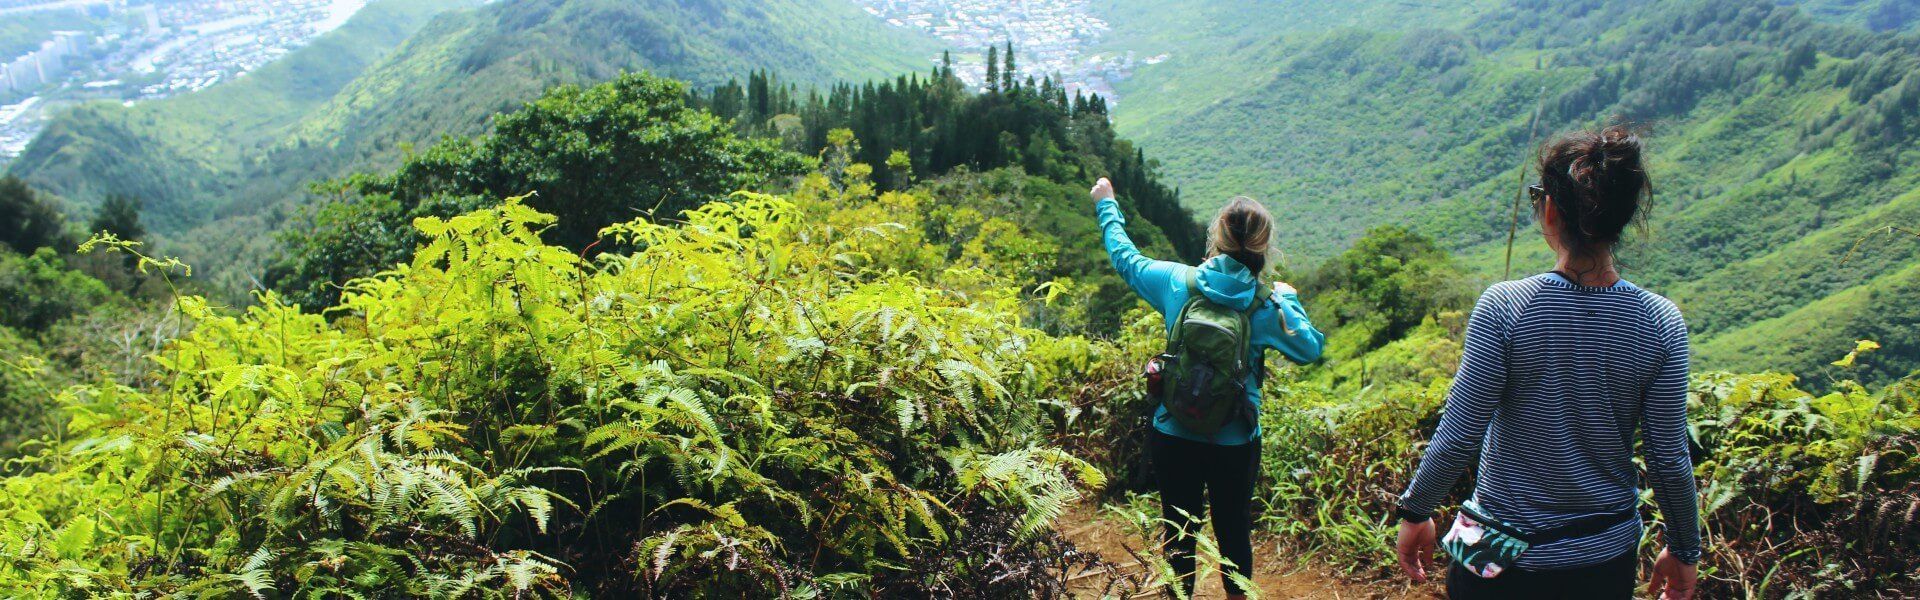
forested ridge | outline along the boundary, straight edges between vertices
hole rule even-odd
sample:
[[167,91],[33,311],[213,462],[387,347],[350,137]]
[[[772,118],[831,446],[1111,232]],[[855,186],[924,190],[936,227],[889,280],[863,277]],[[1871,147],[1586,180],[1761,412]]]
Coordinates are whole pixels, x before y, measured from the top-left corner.
[[319,198],[307,185],[364,170],[394,168],[411,152],[450,137],[487,133],[491,117],[532,101],[553,85],[598,83],[627,71],[654,70],[709,85],[754,68],[775,68],[813,84],[881,77],[919,69],[932,49],[923,38],[886,27],[843,0],[773,0],[751,3],[589,0],[518,0],[482,4],[473,0],[375,0],[340,28],[227,86],[130,107],[104,102],[82,105],[58,115],[6,172],[31,182],[76,214],[85,214],[115,193],[143,199],[158,243],[201,264],[202,276],[222,298],[241,302],[262,276],[276,244],[273,233]]
[[[82,356],[68,369],[25,346],[9,351],[6,399],[49,424],[46,435],[18,444],[0,487],[0,589],[16,595],[153,593],[486,596],[496,595],[1058,596],[1077,574],[1106,572],[1104,591],[1129,596],[1165,581],[1164,563],[1126,572],[1070,548],[1053,524],[1075,498],[1100,497],[1122,515],[1145,515],[1140,454],[1149,407],[1133,367],[1161,341],[1157,316],[1099,282],[1107,266],[1083,244],[1094,235],[1082,189],[1009,164],[918,176],[905,142],[883,184],[851,129],[831,130],[813,158],[733,134],[739,126],[686,107],[683,84],[632,74],[591,88],[561,87],[508,118],[485,140],[452,140],[392,173],[351,177],[314,232],[349,222],[392,232],[390,262],[360,270],[311,310],[266,291],[247,309],[228,309],[187,294],[170,303],[123,303],[150,322],[173,323],[139,356]],[[1332,363],[1273,372],[1263,422],[1271,437],[1257,497],[1263,529],[1364,581],[1387,574],[1388,507],[1433,423],[1454,361],[1470,284],[1463,266],[1432,241],[1406,229],[1382,229],[1320,268],[1289,274],[1321,306],[1334,348]],[[1708,520],[1707,594],[1914,590],[1917,395],[1910,384],[1808,394],[1787,375],[1700,374],[1693,417],[1713,457],[1700,465]],[[665,149],[686,160],[633,186],[700,182],[672,213],[636,212],[583,193],[607,169]],[[123,256],[168,284],[186,278],[185,266],[109,236],[86,246]],[[605,125],[633,133],[597,149],[546,143]],[[534,173],[543,192],[501,198],[471,181],[508,181]],[[312,260],[350,235],[288,238]],[[1134,224],[1151,254],[1177,256],[1144,218]],[[1877,358],[1866,342],[1836,366],[1845,374]],[[126,377],[88,372],[106,360],[131,360]],[[620,216],[589,235],[559,219],[603,220]],[[1071,123],[1075,108],[1056,100],[1038,100]]]
[[[1882,362],[1859,375],[1878,384],[1900,379],[1920,365],[1915,265],[1920,249],[1910,238],[1879,235],[1843,262],[1854,243],[1890,226],[1916,225],[1914,150],[1920,138],[1920,70],[1914,37],[1826,23],[1793,6],[1754,0],[1647,0],[1623,2],[1476,2],[1442,6],[1360,2],[1343,11],[1288,6],[1303,17],[1346,25],[1273,32],[1249,24],[1271,7],[1250,2],[1179,2],[1114,10],[1149,11],[1115,26],[1143,50],[1173,47],[1173,58],[1122,84],[1116,127],[1149,149],[1197,211],[1241,193],[1284,207],[1282,236],[1291,255],[1310,265],[1337,253],[1376,225],[1407,225],[1457,254],[1483,283],[1551,268],[1544,247],[1525,236],[1510,270],[1505,255],[1510,222],[1525,235],[1532,225],[1519,196],[1531,142],[1571,128],[1611,123],[1641,124],[1653,153],[1653,227],[1620,251],[1629,279],[1674,298],[1690,318],[1705,366],[1743,370],[1780,369],[1824,381],[1830,357],[1864,336],[1883,340]],[[1201,24],[1174,20],[1188,10],[1209,16]],[[1177,36],[1197,30],[1216,35],[1187,42]],[[1153,25],[1163,21],[1181,23],[1165,32]]]
[[[1151,408],[1138,367],[1166,341],[1160,320],[1111,273],[1085,189],[1096,176],[1114,177],[1129,231],[1148,256],[1192,262],[1204,250],[1191,195],[1157,151],[1116,134],[1114,104],[1021,72],[1011,46],[987,91],[964,90],[948,65],[868,82],[821,82],[773,64],[690,81],[616,70],[545,79],[525,102],[465,104],[487,124],[344,171],[308,173],[311,204],[254,243],[273,249],[245,302],[147,230],[153,205],[119,194],[84,213],[16,178],[0,184],[0,473],[0,595],[292,597],[1136,597],[1170,581],[1172,567],[1146,547],[1119,563],[1067,541],[1069,506],[1150,531],[1157,513],[1142,460]],[[1692,279],[1649,284],[1687,303],[1704,354],[1727,351],[1755,369],[1698,368],[1689,393],[1705,537],[1702,598],[1905,597],[1920,593],[1920,386],[1910,374],[1901,287],[1841,287],[1853,277],[1911,277],[1920,238],[1888,230],[1848,253],[1874,222],[1907,206],[1845,197],[1854,184],[1901,185],[1902,138],[1871,141],[1902,119],[1903,39],[1838,29],[1731,1],[1690,3],[1631,19],[1644,37],[1607,38],[1622,54],[1578,63],[1523,15],[1616,23],[1614,8],[1480,2],[1464,21],[1512,28],[1473,39],[1441,32],[1334,32],[1284,64],[1304,86],[1351,94],[1334,70],[1383,90],[1460,83],[1455,102],[1486,102],[1480,77],[1516,77],[1489,106],[1533,111],[1541,77],[1579,83],[1577,94],[1548,97],[1555,128],[1587,123],[1622,105],[1678,102],[1725,118],[1650,138],[1660,172],[1651,237],[1628,254],[1628,276],[1686,271]],[[1270,364],[1255,507],[1265,563],[1311,555],[1311,566],[1363,584],[1393,580],[1391,507],[1436,425],[1459,355],[1467,311],[1488,277],[1494,246],[1460,243],[1442,206],[1467,200],[1444,197],[1400,224],[1357,227],[1350,242],[1289,258],[1266,276],[1295,283],[1328,342],[1324,360],[1300,368]],[[1783,135],[1810,145],[1733,192],[1766,207],[1827,197],[1833,226],[1804,231],[1782,251],[1716,268],[1659,252],[1672,235],[1701,236],[1703,192],[1751,170],[1716,157],[1729,138],[1754,148]],[[559,37],[565,24],[626,13],[608,3],[507,2],[424,27],[466,27],[482,17]],[[1728,334],[1791,301],[1775,277],[1841,290],[1797,308],[1838,313],[1744,337]],[[1645,69],[1693,70],[1701,78],[1749,76],[1748,99],[1649,91]],[[1495,117],[1462,152],[1498,157],[1525,140],[1523,123]],[[1502,191],[1517,180],[1507,161],[1456,184]],[[1661,514],[1644,501],[1643,562],[1660,549]],[[487,65],[538,65],[545,49],[516,44]],[[1791,132],[1755,115],[1815,114],[1841,115]],[[455,54],[390,56],[369,69],[424,68]],[[1795,31],[1809,51],[1774,54],[1764,31]],[[1495,209],[1480,235],[1504,237],[1509,198],[1492,191]],[[1267,197],[1281,220],[1312,226],[1310,208]],[[1790,73],[1819,92],[1767,105]],[[1531,47],[1543,61],[1486,59]],[[1726,254],[1731,238],[1689,242]],[[1740,235],[1785,236],[1755,223]],[[1792,216],[1738,212],[1754,222]]]

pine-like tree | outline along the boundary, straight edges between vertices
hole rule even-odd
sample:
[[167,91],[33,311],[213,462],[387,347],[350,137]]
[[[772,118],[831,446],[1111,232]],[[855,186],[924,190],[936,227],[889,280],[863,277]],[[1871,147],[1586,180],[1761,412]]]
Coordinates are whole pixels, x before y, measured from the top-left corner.
[[987,52],[986,64],[985,85],[989,93],[997,93],[1001,92],[1000,81],[998,47],[990,45]]
[[43,200],[21,179],[11,176],[0,179],[0,242],[23,254],[30,254],[39,247],[63,245],[66,241],[63,221],[59,212]]
[[1002,89],[1010,92],[1016,90],[1017,78],[1017,71],[1014,47],[1010,39],[1006,44],[1004,55],[1004,65],[1001,70],[1001,74],[1003,78]]
[[119,194],[109,194],[89,225],[89,232],[97,233],[102,232],[111,233],[122,239],[133,240],[144,238],[146,232],[140,221],[140,213],[143,205],[137,198]]

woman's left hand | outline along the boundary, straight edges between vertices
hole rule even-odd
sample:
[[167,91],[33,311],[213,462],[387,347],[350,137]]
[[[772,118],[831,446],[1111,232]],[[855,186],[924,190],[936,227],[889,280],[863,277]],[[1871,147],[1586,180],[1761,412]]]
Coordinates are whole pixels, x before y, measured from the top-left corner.
[[1273,294],[1277,296],[1291,294],[1297,295],[1297,290],[1288,283],[1280,281],[1276,281],[1272,283]]
[[1101,200],[1114,197],[1113,187],[1109,179],[1103,177],[1098,180],[1090,190],[1090,195],[1093,201],[1097,203]]

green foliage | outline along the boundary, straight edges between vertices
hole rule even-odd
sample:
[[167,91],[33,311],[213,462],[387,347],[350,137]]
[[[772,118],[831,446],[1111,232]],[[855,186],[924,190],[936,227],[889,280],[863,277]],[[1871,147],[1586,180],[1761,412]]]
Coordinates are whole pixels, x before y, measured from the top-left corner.
[[92,233],[106,232],[127,240],[137,240],[145,237],[146,232],[139,219],[142,203],[137,199],[122,195],[109,195],[88,225],[88,231]]
[[499,596],[544,595],[920,595],[963,588],[991,595],[1059,593],[1065,583],[1042,569],[1001,577],[1005,559],[1055,547],[1046,524],[1084,487],[1103,480],[1088,463],[1041,444],[1046,410],[1085,355],[1086,340],[1054,337],[1019,325],[1021,263],[948,264],[939,247],[922,243],[921,199],[906,193],[876,194],[862,164],[810,176],[788,198],[749,193],[688,211],[678,226],[633,220],[605,232],[632,250],[586,258],[540,239],[556,220],[517,199],[450,218],[416,218],[424,244],[409,262],[349,284],[331,322],[264,293],[255,307],[233,314],[188,296],[177,305],[193,331],[160,351],[142,386],[85,385],[61,394],[72,422],[66,439],[26,460],[26,471],[0,482],[0,589],[9,595],[200,594]]
[[384,0],[372,3],[344,25],[301,48],[242,77],[203,91],[130,106],[105,101],[83,105],[56,115],[43,132],[8,167],[9,172],[75,204],[69,209],[95,207],[114,194],[143,199],[156,232],[174,234],[231,209],[227,201],[252,187],[253,162],[279,163],[287,158],[277,143],[289,130],[438,13],[472,3],[467,0]]
[[[1873,227],[1908,224],[1916,176],[1911,156],[1920,127],[1920,78],[1913,39],[1820,23],[1794,7],[1753,0],[1708,0],[1684,2],[1501,2],[1425,8],[1375,1],[1300,13],[1305,23],[1274,35],[1263,25],[1274,6],[1226,1],[1197,8],[1212,18],[1171,16],[1192,2],[1145,8],[1115,7],[1116,33],[1162,42],[1172,58],[1120,84],[1119,130],[1155,150],[1197,211],[1241,193],[1276,203],[1281,244],[1297,261],[1326,261],[1372,226],[1402,224],[1460,254],[1462,266],[1485,281],[1504,275],[1507,235],[1530,139],[1619,119],[1647,123],[1654,190],[1651,232],[1633,235],[1621,252],[1628,278],[1679,301],[1704,342],[1753,347],[1807,348],[1782,362],[1776,354],[1712,353],[1706,366],[1744,371],[1784,368],[1817,381],[1818,367],[1864,332],[1743,328],[1804,308],[1832,315],[1859,305],[1850,299],[1866,293],[1893,304],[1916,304],[1893,275],[1920,260],[1920,244],[1882,244],[1873,260],[1837,264],[1846,247]],[[1536,273],[1552,266],[1522,206],[1514,274]],[[1920,366],[1920,356],[1900,347],[1882,355],[1884,369],[1860,375],[1866,383],[1884,384]]]
[[73,270],[51,248],[42,248],[27,257],[0,250],[0,305],[7,309],[0,313],[0,327],[37,334],[46,330],[58,322],[110,301],[115,295],[99,281]]
[[31,253],[40,248],[70,244],[71,240],[65,228],[65,222],[57,209],[47,202],[21,179],[10,176],[0,179],[0,243],[19,253]]
[[1331,360],[1358,356],[1404,336],[1429,316],[1445,310],[1464,310],[1472,300],[1464,276],[1448,254],[1427,237],[1400,226],[1389,225],[1370,229],[1353,246],[1333,259],[1324,262],[1299,281],[1318,325],[1332,333]]
[[[53,38],[52,31],[72,29],[88,29],[90,24],[87,18],[77,11],[57,10],[41,10],[7,14],[7,18],[0,20],[0,61],[10,61],[22,55],[37,49],[41,44]],[[8,99],[0,95],[0,102]]]
[[[1165,235],[1181,259],[1197,262],[1203,254],[1204,232],[1179,202],[1179,192],[1160,182],[1156,164],[1147,160],[1141,148],[1116,137],[1109,123],[1105,101],[1098,96],[1068,98],[1065,85],[1056,85],[1050,76],[1035,84],[1014,81],[1011,61],[1005,63],[1007,84],[983,94],[969,93],[947,64],[935,69],[924,79],[916,74],[861,85],[841,84],[803,94],[768,73],[753,72],[744,89],[735,81],[695,96],[691,101],[733,121],[743,134],[784,140],[789,149],[813,155],[836,145],[830,133],[845,128],[861,141],[852,159],[868,164],[889,166],[889,177],[881,181],[887,189],[905,189],[914,180],[938,176],[962,167],[975,171],[1017,166],[1029,174],[1059,183],[1083,187],[1100,176],[1110,177],[1123,204]],[[1048,212],[1073,212],[1050,206]]]
[[51,248],[44,247],[25,257],[0,247],[0,315],[0,460],[17,455],[19,443],[57,430],[61,416],[53,396],[67,384],[107,371],[107,357],[124,358],[110,351],[111,337],[92,325],[104,320],[131,319],[129,299],[111,290],[108,285],[69,264],[69,260],[79,260],[95,267],[102,266],[80,257],[61,257]]
[[600,228],[640,216],[671,220],[682,211],[773,180],[799,175],[807,166],[800,156],[780,151],[769,142],[740,140],[716,117],[684,106],[681,83],[634,73],[588,89],[562,85],[518,111],[498,118],[494,133],[476,140],[450,139],[432,147],[388,175],[362,175],[322,186],[345,198],[321,207],[311,225],[288,229],[280,264],[268,273],[267,282],[312,310],[336,300],[339,285],[406,259],[420,238],[399,224],[421,216],[448,216],[483,206],[502,196],[528,194],[527,204],[561,217],[557,226],[543,230],[543,238],[579,253],[600,239]]
[[1788,3],[1800,6],[1815,18],[1849,25],[1862,26],[1874,31],[1901,32],[1910,32],[1920,20],[1920,7],[1911,2],[1900,0],[1793,0]]
[[66,377],[51,366],[39,344],[10,328],[0,326],[0,429],[0,458],[11,458],[19,453],[18,444],[55,429],[53,421],[58,414],[50,411],[52,391],[64,385]]
[[[1909,544],[1920,532],[1912,507],[1920,506],[1920,396],[1911,381],[1873,392],[1847,380],[1829,394],[1804,392],[1792,375],[1707,372],[1694,377],[1688,418],[1712,457],[1698,465],[1707,548],[1701,590],[1702,596],[1775,598],[1814,595],[1912,594],[1920,583],[1912,575],[1919,556]],[[1262,474],[1256,495],[1260,525],[1300,555],[1313,555],[1362,579],[1398,576],[1392,549],[1392,504],[1405,485],[1437,423],[1459,354],[1464,314],[1450,311],[1422,323],[1407,335],[1361,357],[1304,370],[1277,371],[1267,382],[1263,429],[1272,443],[1263,445]],[[1130,414],[1143,395],[1123,366],[1097,385],[1113,385],[1109,398],[1088,408],[1105,407],[1117,415]],[[1157,319],[1143,319],[1127,333],[1137,352],[1146,352],[1157,334]],[[1115,459],[1115,479],[1136,477],[1137,457]],[[1646,538],[1640,550],[1647,561],[1659,550],[1657,535]],[[1657,508],[1648,497],[1642,510],[1658,524]],[[1470,480],[1456,488],[1460,498],[1470,489]],[[1857,358],[1863,364],[1876,359],[1870,352]]]
[[[944,247],[942,257],[957,264],[990,264],[997,268],[1012,268],[1024,290],[1046,294],[1047,301],[1025,305],[1028,323],[1051,332],[1079,332],[1106,337],[1115,331],[1123,314],[1138,303],[1133,293],[1113,271],[1096,232],[1098,227],[1080,182],[1054,182],[1011,168],[980,173],[960,172],[922,182],[911,190],[925,212],[926,240]],[[1173,259],[1177,255],[1166,235],[1143,219],[1134,218],[1132,236],[1147,254]]]
[[533,100],[556,84],[590,85],[630,71],[653,70],[711,85],[755,67],[776,67],[812,83],[885,76],[917,68],[932,51],[925,38],[873,19],[852,4],[836,0],[777,0],[747,3],[603,0],[523,0],[483,3],[474,0],[384,0],[371,3],[346,24],[248,75],[197,93],[128,107],[104,103],[84,105],[57,116],[9,170],[74,203],[81,213],[115,192],[145,199],[149,227],[162,247],[203,267],[210,285],[240,303],[272,253],[275,232],[315,197],[304,192],[310,182],[393,168],[416,147],[426,147],[448,136],[477,136],[490,130],[492,116]]

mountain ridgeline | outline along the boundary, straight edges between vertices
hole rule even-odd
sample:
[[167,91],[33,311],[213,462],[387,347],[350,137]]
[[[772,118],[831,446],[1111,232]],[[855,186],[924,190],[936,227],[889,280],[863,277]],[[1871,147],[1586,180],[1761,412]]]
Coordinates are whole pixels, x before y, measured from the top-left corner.
[[[1165,347],[1165,323],[1112,274],[1085,190],[1095,176],[1116,178],[1131,237],[1152,257],[1197,260],[1205,237],[1189,212],[1247,192],[1273,206],[1292,260],[1277,275],[1298,285],[1329,345],[1323,362],[1267,365],[1254,505],[1273,549],[1359,581],[1394,577],[1392,508],[1443,411],[1473,297],[1501,270],[1521,158],[1535,134],[1627,117],[1653,121],[1656,230],[1624,251],[1629,277],[1683,301],[1706,364],[1691,380],[1688,418],[1702,447],[1703,597],[1920,596],[1920,380],[1898,379],[1913,350],[1920,240],[1866,235],[1917,217],[1912,41],[1745,0],[1590,2],[1474,0],[1445,4],[1263,0],[1108,2],[1118,41],[1170,45],[1172,57],[1123,84],[1124,103],[1071,95],[1053,78],[1023,76],[1008,47],[985,92],[968,91],[946,63],[928,72],[910,37],[840,1],[503,0],[476,7],[381,0],[322,44],[364,43],[332,72],[272,69],[164,103],[81,108],[39,142],[22,180],[0,179],[0,329],[0,597],[1141,597],[1168,585],[1173,567],[1154,549],[1104,556],[1066,541],[1091,512],[1150,531],[1156,524],[1143,458],[1154,405],[1137,365]],[[266,286],[236,309],[234,277],[197,285],[170,249],[190,249]],[[1541,268],[1539,243],[1522,243],[1515,269]],[[1640,513],[1656,533],[1664,518],[1650,503]],[[1100,510],[1067,510],[1096,493]],[[366,20],[402,8],[414,19]]]
[[[564,86],[497,120],[493,133],[476,138],[450,138],[419,153],[391,172],[355,175],[316,187],[336,198],[285,231],[282,257],[267,273],[266,283],[313,310],[332,305],[347,282],[407,260],[422,238],[405,224],[422,217],[449,217],[523,194],[527,205],[560,216],[560,224],[543,232],[545,240],[580,252],[609,250],[617,246],[598,233],[603,227],[641,217],[672,221],[683,211],[726,198],[736,190],[785,185],[830,149],[845,147],[854,161],[870,158],[888,170],[876,176],[885,190],[944,190],[925,194],[951,206],[930,222],[941,225],[928,238],[950,242],[955,257],[996,218],[1041,236],[1049,268],[1028,283],[1077,281],[1086,284],[1087,313],[1110,329],[1132,298],[1105,264],[1081,185],[1095,174],[1112,173],[1125,193],[1141,239],[1167,257],[1197,259],[1202,233],[1173,191],[1157,183],[1140,150],[1113,136],[1099,98],[1069,99],[1049,81],[978,94],[967,91],[946,67],[924,78],[915,75],[858,88],[848,85],[802,94],[759,73],[750,78],[751,95],[730,83],[705,94],[690,94],[682,83],[636,73],[588,88]],[[723,119],[694,106],[744,111]]]
[[[1693,328],[1702,367],[1744,370],[1782,369],[1819,381],[1831,377],[1829,362],[1864,338],[1884,344],[1866,379],[1886,383],[1920,368],[1920,243],[1906,236],[1885,236],[1886,227],[1920,225],[1920,169],[1914,166],[1920,131],[1920,39],[1821,22],[1796,8],[1754,0],[1644,0],[1623,2],[1484,2],[1449,8],[1354,9],[1371,20],[1356,28],[1286,32],[1272,37],[1221,24],[1223,53],[1194,48],[1212,67],[1180,64],[1182,53],[1122,84],[1117,129],[1153,151],[1196,211],[1236,194],[1249,194],[1281,208],[1281,245],[1306,264],[1324,261],[1374,226],[1404,225],[1437,241],[1483,282],[1543,271],[1552,265],[1520,196],[1531,145],[1558,131],[1616,122],[1644,125],[1655,189],[1648,230],[1632,236],[1621,252],[1627,278],[1679,301]],[[1246,23],[1260,7],[1228,1],[1213,9],[1221,22]],[[1510,226],[1521,234],[1510,272],[1505,259]],[[1218,81],[1220,72],[1251,74],[1230,82]]]
[[430,146],[446,136],[477,136],[491,129],[490,117],[525,104],[557,84],[594,84],[628,71],[650,70],[710,86],[754,68],[774,68],[811,84],[884,77],[920,69],[934,50],[928,40],[877,21],[843,0],[773,0],[752,3],[654,0],[514,0],[481,4],[474,0],[375,0],[342,27],[235,82],[198,93],[125,107],[115,103],[87,104],[59,115],[7,170],[62,200],[67,211],[85,215],[114,193],[142,199],[157,242],[202,266],[201,278],[235,298],[255,287],[275,243],[272,233],[314,199],[307,185],[358,171],[396,168],[413,148]]
[[1205,242],[1181,203],[1178,191],[1159,183],[1143,149],[1113,134],[1106,99],[1082,94],[1069,98],[1065,87],[1048,77],[1020,76],[1014,47],[1010,43],[1000,55],[1005,62],[995,70],[1000,77],[981,95],[964,90],[948,60],[925,78],[910,74],[888,81],[836,85],[802,93],[793,85],[783,86],[775,74],[759,72],[750,75],[745,87],[735,81],[692,96],[692,103],[733,121],[742,135],[779,139],[796,151],[814,155],[830,146],[830,131],[847,128],[862,143],[854,159],[891,170],[883,184],[904,188],[909,179],[944,174],[963,166],[974,171],[1013,166],[1058,183],[1077,184],[1105,176],[1113,179],[1117,193],[1167,236],[1183,260],[1199,260]]

